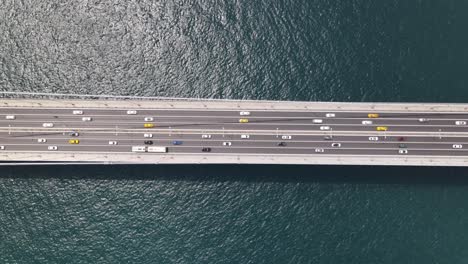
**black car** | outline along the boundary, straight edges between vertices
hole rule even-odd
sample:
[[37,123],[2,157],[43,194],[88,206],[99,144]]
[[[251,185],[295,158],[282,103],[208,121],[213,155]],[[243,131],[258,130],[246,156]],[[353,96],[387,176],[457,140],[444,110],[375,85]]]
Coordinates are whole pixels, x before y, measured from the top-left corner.
[[286,146],[287,145],[286,142],[281,142],[277,143],[277,146]]
[[79,133],[77,132],[72,132],[70,133],[69,134],[69,135],[75,137],[79,136]]
[[148,145],[152,145],[153,143],[153,141],[149,140],[145,141],[144,140],[144,144]]
[[211,152],[211,148],[207,147],[203,147],[205,148],[202,148],[202,152]]

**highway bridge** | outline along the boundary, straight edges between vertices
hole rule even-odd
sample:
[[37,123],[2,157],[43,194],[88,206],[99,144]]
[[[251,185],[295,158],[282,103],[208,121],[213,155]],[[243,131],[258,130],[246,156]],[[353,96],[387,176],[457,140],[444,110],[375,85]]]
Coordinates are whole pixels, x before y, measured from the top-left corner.
[[410,104],[354,103],[282,102],[266,101],[154,100],[54,100],[1,99],[0,104],[0,160],[4,165],[12,162],[81,163],[93,163],[208,164],[212,163],[239,164],[320,164],[465,166],[468,162],[468,104]]

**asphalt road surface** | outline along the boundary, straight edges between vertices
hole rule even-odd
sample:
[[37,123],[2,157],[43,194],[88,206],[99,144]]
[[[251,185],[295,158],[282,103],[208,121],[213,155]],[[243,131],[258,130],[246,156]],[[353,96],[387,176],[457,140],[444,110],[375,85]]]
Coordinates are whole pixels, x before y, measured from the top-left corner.
[[[106,152],[131,153],[133,146],[165,146],[170,153],[203,153],[202,148],[209,148],[209,153],[299,154],[322,155],[326,154],[341,155],[408,155],[441,156],[468,156],[468,113],[448,113],[361,112],[261,111],[250,111],[248,115],[241,115],[239,111],[200,110],[102,109],[74,109],[0,108],[0,152],[73,152],[77,153]],[[127,110],[135,110],[137,114],[128,114]],[[378,114],[378,116],[370,118],[368,114]],[[150,123],[154,127],[144,127]]]

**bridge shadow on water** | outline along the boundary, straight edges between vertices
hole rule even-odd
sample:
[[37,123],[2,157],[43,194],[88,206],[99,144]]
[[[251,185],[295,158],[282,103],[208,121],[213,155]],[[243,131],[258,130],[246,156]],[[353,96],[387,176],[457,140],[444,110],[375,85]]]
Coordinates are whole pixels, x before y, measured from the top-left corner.
[[83,180],[129,180],[200,181],[218,181],[267,182],[302,183],[327,183],[376,184],[426,184],[449,185],[468,185],[468,168],[458,167],[415,167],[393,166],[350,166],[310,165],[44,165],[34,166],[1,166],[0,178],[57,178]]

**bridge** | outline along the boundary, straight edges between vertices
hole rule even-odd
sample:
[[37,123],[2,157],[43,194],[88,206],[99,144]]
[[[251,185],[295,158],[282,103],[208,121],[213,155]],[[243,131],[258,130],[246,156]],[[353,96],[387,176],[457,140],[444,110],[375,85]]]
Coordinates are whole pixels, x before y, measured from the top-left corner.
[[232,100],[209,100],[162,98],[140,98],[128,100],[124,98],[102,99],[38,99],[11,98],[0,100],[0,164],[81,164],[85,163],[134,164],[316,164],[373,165],[464,166],[468,166],[468,104],[373,103],[303,102]]

